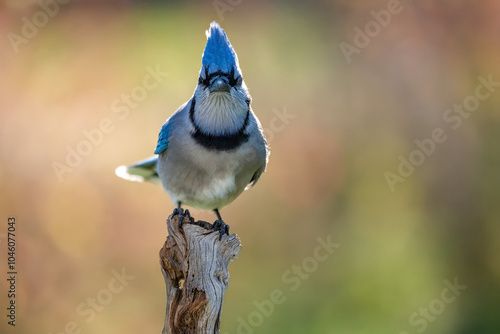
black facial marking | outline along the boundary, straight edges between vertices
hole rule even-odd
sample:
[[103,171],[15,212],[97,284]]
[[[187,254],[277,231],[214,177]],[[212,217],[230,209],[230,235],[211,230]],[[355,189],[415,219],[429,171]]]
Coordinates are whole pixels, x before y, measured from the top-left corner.
[[189,114],[190,121],[196,130],[190,134],[199,144],[208,149],[220,151],[227,151],[232,150],[237,148],[244,143],[249,140],[249,134],[245,132],[248,125],[249,121],[250,110],[247,111],[246,117],[244,123],[240,129],[236,132],[232,134],[220,135],[205,134],[198,126],[195,121],[194,117],[195,105],[195,99],[193,96],[191,103]]
[[198,83],[208,87],[212,78],[216,76],[223,76],[227,78],[231,87],[235,87],[236,85],[240,85],[242,82],[242,78],[243,77],[239,76],[235,79],[234,74],[235,72],[234,67],[231,69],[231,73],[227,73],[222,71],[218,71],[210,74],[209,76],[208,72],[208,68],[205,68],[205,76],[204,80],[200,75],[198,82]]

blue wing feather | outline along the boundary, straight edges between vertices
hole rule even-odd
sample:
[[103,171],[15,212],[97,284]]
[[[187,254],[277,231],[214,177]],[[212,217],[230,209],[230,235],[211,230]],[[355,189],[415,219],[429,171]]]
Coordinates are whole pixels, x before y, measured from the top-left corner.
[[154,152],[155,154],[159,154],[163,153],[167,149],[168,145],[169,138],[171,134],[171,125],[172,123],[169,118],[164,124],[159,134],[159,136],[156,148]]

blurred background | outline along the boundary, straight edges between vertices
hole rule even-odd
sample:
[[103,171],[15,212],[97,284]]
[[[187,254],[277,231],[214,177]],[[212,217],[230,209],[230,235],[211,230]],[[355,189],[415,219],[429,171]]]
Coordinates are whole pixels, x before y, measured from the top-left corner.
[[[123,181],[114,175],[114,168],[152,155],[162,123],[182,104],[190,98],[195,88],[206,41],[205,31],[214,19],[224,28],[237,53],[244,76],[253,98],[252,106],[265,129],[272,150],[268,169],[257,185],[222,211],[225,219],[244,244],[238,259],[229,266],[231,279],[224,303],[220,333],[449,333],[500,333],[500,224],[500,61],[500,2],[492,0],[351,1],[154,1],[4,0],[0,10],[0,201],[1,333],[161,333],[164,317],[165,289],[157,255],[166,237],[165,220],[174,207],[160,186]],[[17,326],[7,325],[7,217],[16,217],[17,259]],[[214,221],[212,212],[192,210],[194,218]]]

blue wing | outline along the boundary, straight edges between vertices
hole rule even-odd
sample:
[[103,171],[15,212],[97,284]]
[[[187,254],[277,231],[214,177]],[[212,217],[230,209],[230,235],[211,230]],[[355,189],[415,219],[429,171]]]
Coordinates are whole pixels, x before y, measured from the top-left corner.
[[154,154],[159,154],[164,153],[168,146],[168,142],[171,134],[171,126],[172,122],[169,118],[164,124],[159,134],[159,136],[156,148],[154,152]]

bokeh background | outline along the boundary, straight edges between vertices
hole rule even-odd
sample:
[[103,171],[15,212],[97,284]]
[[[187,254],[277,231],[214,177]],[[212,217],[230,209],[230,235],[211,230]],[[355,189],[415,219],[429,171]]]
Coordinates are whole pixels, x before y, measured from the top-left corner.
[[[239,257],[230,267],[231,280],[224,302],[221,333],[444,333],[471,334],[500,332],[500,203],[500,86],[492,86],[490,93],[467,117],[446,110],[470,100],[482,78],[500,82],[500,4],[495,0],[475,1],[346,1],[91,1],[5,0],[0,6],[0,249],[1,333],[160,333],[163,324],[165,301],[164,285],[157,256],[166,236],[165,220],[174,207],[160,186],[122,181],[113,174],[116,167],[152,155],[162,122],[192,95],[196,85],[209,22],[217,20],[226,31],[239,57],[240,65],[253,98],[252,106],[266,130],[272,151],[268,170],[256,186],[223,210],[223,216],[244,244]],[[17,327],[7,326],[6,238],[8,216],[17,218]],[[140,87],[150,68],[164,73],[156,87],[117,114],[122,98]],[[415,141],[429,139],[436,128],[442,128],[447,141],[435,144],[433,153],[419,160]],[[387,172],[397,174],[401,159],[409,160],[411,153],[420,164],[391,187],[386,179]],[[370,29],[369,42],[346,58],[340,45],[355,45],[356,33]],[[108,293],[114,270],[133,276],[119,293]],[[313,256],[321,238],[339,245],[323,262]],[[379,30],[372,14],[389,8],[400,10]],[[258,308],[277,288],[286,300],[263,312]],[[464,286],[451,302],[442,302],[446,281]],[[107,121],[107,132],[85,149],[85,132],[92,132]],[[67,165],[67,153],[79,147],[86,155]],[[212,212],[192,210],[195,218],[214,221]],[[45,21],[43,3],[53,15]],[[53,166],[68,166],[58,174]],[[93,316],[89,302],[97,300]],[[40,25],[33,31],[26,21]]]

